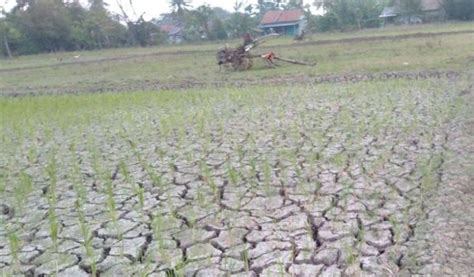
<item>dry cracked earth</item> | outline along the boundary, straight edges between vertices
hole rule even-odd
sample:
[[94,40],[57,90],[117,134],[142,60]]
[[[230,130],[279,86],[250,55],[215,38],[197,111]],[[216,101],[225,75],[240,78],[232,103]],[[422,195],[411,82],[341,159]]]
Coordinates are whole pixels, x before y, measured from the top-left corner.
[[50,131],[41,124],[28,135],[21,135],[7,126],[5,132],[12,136],[1,160],[5,187],[1,206],[0,255],[0,271],[7,275],[48,276],[54,274],[61,276],[125,276],[138,275],[161,276],[324,276],[446,274],[469,275],[473,268],[473,190],[472,186],[473,146],[472,88],[452,80],[399,81],[306,87],[231,90],[200,95],[180,95],[184,100],[161,103],[143,103],[127,112],[117,110],[74,126],[62,126],[59,121],[42,122],[51,126]]

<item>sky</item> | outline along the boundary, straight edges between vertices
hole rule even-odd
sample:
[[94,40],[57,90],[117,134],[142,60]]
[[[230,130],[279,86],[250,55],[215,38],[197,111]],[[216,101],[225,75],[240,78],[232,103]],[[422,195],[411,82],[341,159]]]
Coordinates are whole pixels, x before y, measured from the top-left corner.
[[[132,0],[134,5],[137,16],[144,14],[144,18],[147,20],[158,17],[160,14],[170,12],[169,0]],[[203,4],[208,4],[217,7],[221,7],[232,12],[235,0],[191,0],[191,6],[195,7],[199,6]],[[130,0],[105,0],[109,5],[110,10],[116,13],[120,13],[120,9],[118,8],[117,1],[121,1],[122,4],[129,14],[132,16],[133,12],[129,3]],[[1,7],[5,7],[7,11],[13,7],[17,0],[0,0],[0,11]],[[256,4],[258,0],[242,0],[245,6],[249,4]],[[304,0],[304,3],[312,3],[314,0]],[[86,1],[80,1],[83,2],[88,2]]]
[[[137,14],[140,16],[143,12],[145,19],[149,19],[157,17],[161,14],[170,12],[170,7],[169,0],[132,0]],[[191,0],[190,3],[193,8],[197,7],[204,4],[208,4],[214,7],[221,7],[232,12],[235,1],[233,0]],[[129,3],[129,0],[105,0],[110,5],[110,9],[116,12],[119,12],[117,1],[121,1],[123,6],[131,10]],[[246,4],[256,4],[258,0],[243,0]]]

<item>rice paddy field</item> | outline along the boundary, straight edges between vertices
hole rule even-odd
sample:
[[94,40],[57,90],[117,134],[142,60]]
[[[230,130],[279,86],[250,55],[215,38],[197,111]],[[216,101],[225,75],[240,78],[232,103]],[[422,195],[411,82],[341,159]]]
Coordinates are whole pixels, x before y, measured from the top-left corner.
[[[474,88],[474,25],[459,24],[443,26],[442,34],[426,37],[399,37],[404,34],[420,34],[424,27],[378,31],[381,35],[395,37],[371,40],[377,34],[338,34],[332,43],[305,42],[300,46],[282,38],[272,44],[283,54],[319,62],[314,68],[283,64],[274,70],[258,65],[249,72],[219,72],[215,65],[213,52],[219,45],[199,45],[189,52],[185,46],[175,51],[171,48],[117,50],[79,53],[80,58],[68,61],[68,53],[41,55],[0,61],[0,275],[5,276],[352,276],[471,275],[474,259],[474,177]],[[353,37],[366,38],[359,41],[345,40]],[[437,32],[432,26],[426,32]]]

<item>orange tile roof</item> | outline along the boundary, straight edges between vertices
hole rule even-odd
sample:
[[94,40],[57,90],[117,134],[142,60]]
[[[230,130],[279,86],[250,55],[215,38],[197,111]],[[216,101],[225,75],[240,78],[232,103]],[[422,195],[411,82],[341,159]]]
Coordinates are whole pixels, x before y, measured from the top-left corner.
[[261,22],[260,23],[261,25],[270,24],[283,23],[299,21],[301,17],[301,16],[305,16],[302,10],[298,9],[293,9],[295,10],[272,10],[265,13]]
[[160,30],[163,32],[169,33],[170,32],[174,29],[176,28],[176,26],[171,24],[164,24],[160,26]]

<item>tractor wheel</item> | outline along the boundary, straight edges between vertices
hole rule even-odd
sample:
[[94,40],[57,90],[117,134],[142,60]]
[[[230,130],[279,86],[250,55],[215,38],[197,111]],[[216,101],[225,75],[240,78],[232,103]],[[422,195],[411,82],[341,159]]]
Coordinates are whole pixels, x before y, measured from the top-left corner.
[[240,69],[240,66],[241,64],[239,60],[234,60],[236,61],[233,61],[231,65],[233,66],[231,67],[235,70],[233,71],[236,71]]
[[251,59],[246,57],[245,57],[241,59],[241,62],[238,69],[241,71],[249,70],[252,67],[253,63]]
[[248,69],[251,69],[253,66],[253,59],[249,58],[249,64]]

